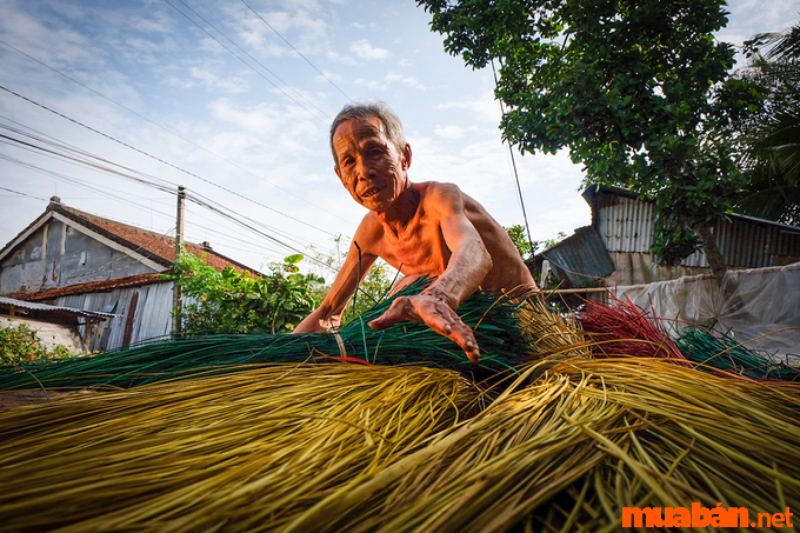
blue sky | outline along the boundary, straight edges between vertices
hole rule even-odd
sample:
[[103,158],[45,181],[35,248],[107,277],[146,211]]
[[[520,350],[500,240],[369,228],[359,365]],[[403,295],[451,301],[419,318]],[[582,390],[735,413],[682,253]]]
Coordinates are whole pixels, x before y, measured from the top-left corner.
[[[271,235],[297,249],[336,256],[335,236],[341,235],[341,252],[363,214],[334,177],[328,143],[328,124],[347,100],[383,100],[402,118],[413,150],[412,180],[452,181],[485,205],[502,225],[523,222],[506,147],[500,143],[498,103],[493,100],[491,70],[473,71],[443,51],[441,36],[428,31],[429,16],[411,1],[303,0],[246,0],[277,32],[272,30],[239,0],[54,1],[0,1],[0,85],[164,161],[159,162],[4,91],[0,91],[0,124],[38,133],[153,177],[169,188],[177,184],[218,203],[260,230],[258,234],[196,204],[188,203],[186,224],[189,241],[208,241],[221,252],[257,268],[292,252],[262,235]],[[68,205],[164,233],[174,232],[174,196],[133,181],[0,142],[0,185],[29,197],[0,189],[0,241],[7,242],[46,208],[46,200],[55,193]],[[545,239],[589,223],[589,211],[578,192],[583,172],[564,155],[517,156],[521,184],[534,239]],[[730,1],[730,23],[717,37],[738,44],[755,33],[786,29],[800,14],[799,0]],[[62,77],[41,62],[73,78],[97,93]],[[0,133],[21,137],[5,128]]]

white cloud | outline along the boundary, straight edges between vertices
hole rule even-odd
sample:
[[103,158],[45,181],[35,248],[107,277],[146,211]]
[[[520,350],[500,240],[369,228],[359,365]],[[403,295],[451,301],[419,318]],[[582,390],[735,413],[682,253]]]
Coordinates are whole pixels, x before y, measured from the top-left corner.
[[439,126],[434,129],[434,133],[438,136],[447,139],[458,139],[464,136],[464,130],[457,126],[451,125],[449,126]]
[[240,129],[263,135],[271,133],[276,130],[277,122],[277,115],[270,105],[260,104],[252,107],[238,106],[225,98],[221,98],[211,102],[209,108],[213,116],[219,120],[233,124]]
[[470,111],[476,116],[486,121],[492,122],[496,124],[499,123],[500,117],[499,105],[491,91],[486,91],[484,94],[474,99],[455,101],[450,101],[436,106],[437,109],[462,109]]
[[352,57],[340,54],[337,52],[330,50],[326,52],[326,57],[330,60],[350,65],[354,65],[356,63]]
[[399,84],[404,86],[422,91],[426,90],[425,86],[412,76],[407,76],[395,73],[387,73],[381,80],[373,79],[357,78],[354,83],[371,89],[384,90],[392,85]]
[[207,66],[201,67],[190,67],[190,74],[191,77],[202,82],[206,85],[213,88],[219,89],[232,94],[239,94],[245,92],[249,89],[249,85],[244,79],[237,77],[221,77],[216,74]]
[[366,39],[362,39],[351,43],[350,49],[353,53],[360,58],[370,60],[375,60],[384,59],[389,56],[389,51],[386,49],[375,47]]

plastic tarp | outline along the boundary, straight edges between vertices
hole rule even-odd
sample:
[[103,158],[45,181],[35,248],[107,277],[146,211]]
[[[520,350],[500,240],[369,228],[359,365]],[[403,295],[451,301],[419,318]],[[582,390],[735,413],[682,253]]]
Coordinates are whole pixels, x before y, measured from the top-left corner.
[[774,360],[800,366],[800,262],[785,266],[727,271],[721,286],[710,275],[688,276],[673,280],[642,285],[612,287],[610,291],[619,298],[628,297],[641,308],[650,311],[675,330],[690,326],[707,326],[728,334],[746,347],[760,351]]

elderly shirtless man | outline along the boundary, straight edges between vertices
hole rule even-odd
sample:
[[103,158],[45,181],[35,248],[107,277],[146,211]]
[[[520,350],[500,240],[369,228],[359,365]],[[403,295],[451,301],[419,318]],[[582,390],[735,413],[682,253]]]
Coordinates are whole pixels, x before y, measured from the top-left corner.
[[522,288],[535,289],[535,282],[507,233],[478,202],[465,194],[454,184],[434,182],[412,183],[408,174],[412,159],[411,147],[405,140],[401,123],[395,114],[380,104],[346,106],[333,121],[330,136],[335,172],[355,201],[369,210],[359,225],[345,261],[330,290],[320,306],[295,328],[294,333],[320,332],[338,326],[342,312],[359,283],[377,258],[381,258],[405,275],[400,287],[423,275],[435,279],[421,294],[397,298],[384,314],[369,324],[372,328],[383,329],[403,320],[423,322],[433,330],[457,343],[472,362],[478,361],[480,353],[473,332],[455,313],[461,303],[478,290],[497,293]]

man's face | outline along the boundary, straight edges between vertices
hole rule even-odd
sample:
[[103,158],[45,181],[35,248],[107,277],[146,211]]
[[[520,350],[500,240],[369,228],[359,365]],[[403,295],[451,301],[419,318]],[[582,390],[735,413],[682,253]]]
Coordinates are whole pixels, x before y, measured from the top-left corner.
[[333,147],[339,163],[333,168],[351,195],[360,205],[377,212],[385,211],[400,195],[406,186],[407,174],[411,153],[410,148],[407,144],[401,152],[387,137],[383,123],[379,118],[371,116],[364,119],[353,119],[342,122],[336,129],[333,136]]

